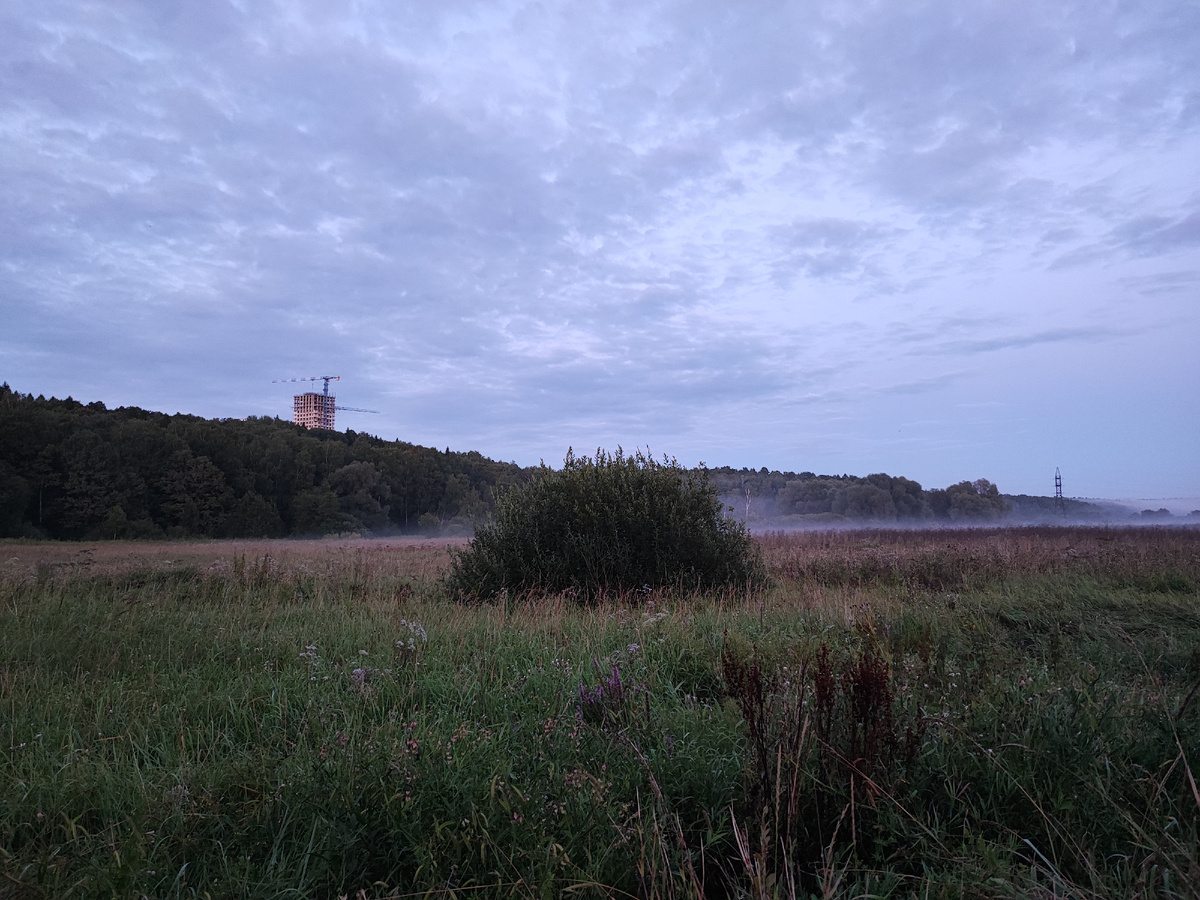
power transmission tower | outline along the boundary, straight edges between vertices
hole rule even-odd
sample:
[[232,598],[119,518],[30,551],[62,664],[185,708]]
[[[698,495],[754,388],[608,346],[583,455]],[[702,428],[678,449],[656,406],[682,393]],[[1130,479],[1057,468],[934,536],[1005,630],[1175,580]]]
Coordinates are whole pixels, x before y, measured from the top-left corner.
[[1055,479],[1055,499],[1054,497],[1055,510],[1058,514],[1066,516],[1065,502],[1062,491],[1062,481],[1060,471],[1056,466]]

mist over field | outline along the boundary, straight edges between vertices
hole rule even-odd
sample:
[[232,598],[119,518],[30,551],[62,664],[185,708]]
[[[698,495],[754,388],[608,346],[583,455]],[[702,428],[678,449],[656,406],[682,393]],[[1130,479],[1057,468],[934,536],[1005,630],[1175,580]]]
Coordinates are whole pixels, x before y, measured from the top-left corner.
[[1186,516],[1195,511],[1200,510],[1200,497],[1162,497],[1158,498],[1126,499],[1112,501],[1139,513],[1145,511],[1158,512],[1164,509],[1174,516]]

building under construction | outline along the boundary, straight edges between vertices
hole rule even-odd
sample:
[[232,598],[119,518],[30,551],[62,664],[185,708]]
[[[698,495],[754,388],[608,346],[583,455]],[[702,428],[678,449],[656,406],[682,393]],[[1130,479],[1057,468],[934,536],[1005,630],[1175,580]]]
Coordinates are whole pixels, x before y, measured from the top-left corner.
[[340,380],[340,376],[318,376],[277,380],[272,383],[284,383],[324,381],[323,393],[308,392],[294,396],[293,413],[293,422],[308,429],[335,430],[335,411],[340,410],[377,414],[378,411],[351,407],[337,406],[335,397],[329,393],[329,382]]
[[335,396],[327,394],[310,392],[294,396],[294,423],[309,429],[318,429],[335,430]]

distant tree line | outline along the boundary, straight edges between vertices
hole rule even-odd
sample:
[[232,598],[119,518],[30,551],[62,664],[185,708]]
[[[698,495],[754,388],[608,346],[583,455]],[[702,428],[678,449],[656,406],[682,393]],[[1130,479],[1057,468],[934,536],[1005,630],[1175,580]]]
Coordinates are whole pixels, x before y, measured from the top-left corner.
[[308,430],[278,419],[209,420],[187,415],[170,415],[129,407],[110,410],[103,404],[21,395],[6,384],[0,387],[0,536],[104,539],[200,536],[235,537],[306,535],[339,532],[411,532],[421,530],[467,530],[491,516],[497,491],[527,479],[527,471],[514,464],[492,461],[475,452],[453,453],[356,433]]
[[[467,532],[493,517],[498,496],[511,486],[528,482],[536,470],[486,458],[477,452],[453,453],[359,433],[310,430],[276,418],[214,420],[88,403],[21,394],[5,384],[0,385],[0,537],[99,539],[186,537],[273,537],[349,533]],[[707,477],[733,515],[759,527],[848,523],[985,523],[1001,520],[1045,521],[1059,514],[1051,497],[1004,496],[985,478],[930,490],[907,478],[879,473],[863,477],[726,468],[707,469]],[[1117,518],[1122,512],[1067,499],[1069,518]]]
[[[1003,521],[1007,524],[1030,524],[1062,522],[1178,522],[1166,508],[1135,513],[1117,503],[1042,496],[1001,494],[997,486],[985,478],[960,482],[943,489],[925,489],[913,479],[881,473],[866,476],[826,475],[723,467],[708,470],[711,483],[718,487],[722,502],[738,516],[757,528],[877,523],[982,525]],[[1191,512],[1183,521],[1200,522],[1200,511]]]
[[944,489],[925,490],[920,483],[907,478],[880,473],[863,477],[847,475],[817,475],[811,472],[796,473],[723,467],[709,470],[710,481],[720,490],[723,501],[747,521],[771,520],[786,524],[792,519],[798,524],[842,521],[865,522],[951,522],[980,523],[999,520],[1011,512],[1013,502],[986,478],[961,482]]

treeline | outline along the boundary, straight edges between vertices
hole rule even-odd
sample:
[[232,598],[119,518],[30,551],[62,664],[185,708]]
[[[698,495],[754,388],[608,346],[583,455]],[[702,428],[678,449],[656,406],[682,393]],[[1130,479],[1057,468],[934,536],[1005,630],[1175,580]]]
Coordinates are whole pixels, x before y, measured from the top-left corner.
[[[1117,503],[1042,496],[1001,494],[997,486],[985,478],[960,482],[943,489],[924,489],[921,484],[908,478],[880,473],[866,476],[826,475],[723,467],[708,470],[711,483],[717,486],[723,502],[754,528],[829,527],[875,523],[985,525],[992,522],[1011,524],[1051,524],[1065,522],[1098,523],[1131,521],[1165,523],[1180,521],[1165,509],[1134,512]],[[1200,509],[1181,520],[1187,523],[1200,521]]]
[[863,477],[848,475],[818,475],[812,472],[798,473],[723,467],[709,470],[710,481],[717,486],[723,501],[749,523],[771,521],[780,524],[814,524],[846,522],[949,522],[980,523],[1002,519],[1012,511],[1012,501],[987,479],[961,482],[944,489],[924,489],[921,484],[908,478],[880,473]]
[[[99,539],[186,537],[273,537],[349,533],[466,533],[493,516],[497,496],[509,487],[528,481],[536,470],[489,459],[476,452],[453,453],[359,433],[308,430],[276,418],[217,420],[152,412],[130,406],[109,410],[104,405],[21,394],[0,384],[0,537]],[[1052,521],[1062,516],[1051,497],[1005,496],[987,478],[929,490],[911,479],[884,474],[836,476],[723,467],[706,470],[731,514],[758,528],[873,523],[963,523]],[[1066,513],[1071,519],[1096,521],[1127,517],[1129,512],[1068,499]]]
[[[992,522],[1011,524],[1050,524],[1068,522],[1172,522],[1177,520],[1165,509],[1132,514],[1121,504],[1062,498],[1061,505],[1051,496],[1005,495],[987,478],[960,482],[943,489],[924,489],[921,484],[908,478],[881,473],[865,476],[825,475],[723,467],[709,470],[710,481],[718,487],[723,502],[738,516],[757,529],[797,527],[830,527],[876,523],[985,525]],[[1200,521],[1200,510],[1188,515],[1186,522]]]
[[453,453],[356,433],[309,430],[278,419],[210,420],[188,415],[169,415],[130,407],[108,410],[101,401],[87,404],[19,393],[5,384],[0,387],[0,536],[103,539],[200,536],[239,537],[304,535],[350,532],[466,531],[492,514],[497,491],[527,479],[527,471],[515,464],[492,461],[475,452]]

